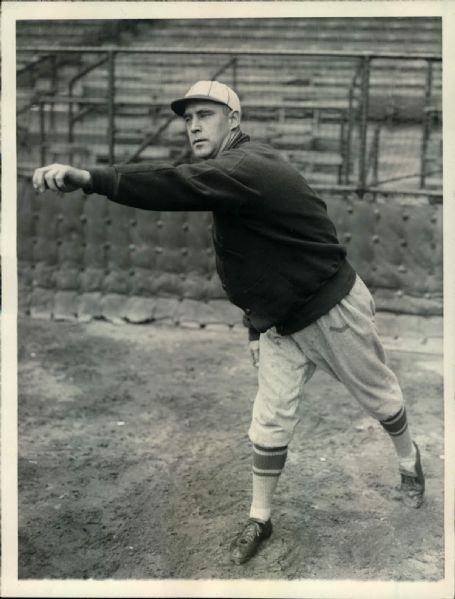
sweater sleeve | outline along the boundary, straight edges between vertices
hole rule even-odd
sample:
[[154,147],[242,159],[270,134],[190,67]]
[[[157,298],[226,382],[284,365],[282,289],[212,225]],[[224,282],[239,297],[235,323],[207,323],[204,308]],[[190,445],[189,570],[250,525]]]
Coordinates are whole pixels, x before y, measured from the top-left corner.
[[89,170],[92,178],[91,192],[101,194],[118,203],[146,210],[173,211],[226,211],[237,210],[246,204],[257,200],[259,196],[258,191],[250,187],[238,176],[236,167],[244,157],[227,153],[221,157],[194,164],[183,164],[178,166],[141,164],[96,168]]

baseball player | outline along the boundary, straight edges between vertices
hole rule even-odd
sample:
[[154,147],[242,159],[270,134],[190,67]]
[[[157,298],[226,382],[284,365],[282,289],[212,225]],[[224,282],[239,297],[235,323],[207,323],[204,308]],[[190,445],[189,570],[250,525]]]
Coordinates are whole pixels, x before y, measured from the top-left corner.
[[36,189],[69,192],[81,187],[85,192],[105,195],[112,201],[145,210],[174,211],[213,211],[213,233],[217,270],[229,299],[243,310],[249,327],[252,355],[258,366],[258,390],[254,403],[249,435],[252,445],[252,503],[245,525],[231,543],[230,558],[239,565],[251,558],[272,532],[271,514],[273,497],[299,417],[298,408],[304,397],[304,387],[318,367],[341,381],[368,413],[380,423],[393,441],[401,477],[400,497],[407,506],[418,509],[423,501],[425,484],[418,447],[411,437],[401,390],[396,377],[389,367],[374,322],[374,303],[370,293],[347,259],[345,247],[339,243],[325,204],[296,169],[268,145],[254,142],[240,130],[241,108],[238,96],[229,86],[216,81],[198,81],[183,97],[171,103],[172,110],[184,119],[195,162],[175,166],[142,164],[78,169],[68,165],[54,164],[37,169],[32,178]]

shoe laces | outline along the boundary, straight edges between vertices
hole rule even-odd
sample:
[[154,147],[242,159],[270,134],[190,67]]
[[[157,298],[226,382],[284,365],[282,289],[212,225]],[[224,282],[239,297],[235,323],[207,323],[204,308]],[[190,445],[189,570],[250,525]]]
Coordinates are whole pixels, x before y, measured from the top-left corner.
[[240,543],[249,543],[255,540],[256,537],[260,535],[260,524],[254,521],[250,521],[245,527],[243,531],[239,540]]

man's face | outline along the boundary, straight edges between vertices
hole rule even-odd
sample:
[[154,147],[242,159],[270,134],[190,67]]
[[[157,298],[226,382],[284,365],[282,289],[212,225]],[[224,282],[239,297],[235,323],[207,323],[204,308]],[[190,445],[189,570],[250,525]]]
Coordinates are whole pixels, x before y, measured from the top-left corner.
[[204,159],[212,158],[216,157],[226,144],[229,138],[232,129],[238,125],[238,118],[237,113],[233,113],[224,105],[209,101],[201,100],[187,101],[183,117],[185,121],[189,141],[193,152],[196,157]]

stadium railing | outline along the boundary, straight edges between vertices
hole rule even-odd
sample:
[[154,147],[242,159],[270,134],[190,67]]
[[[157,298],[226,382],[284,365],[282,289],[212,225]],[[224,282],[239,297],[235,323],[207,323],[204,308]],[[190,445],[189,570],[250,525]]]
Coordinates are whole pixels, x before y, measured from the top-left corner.
[[[60,48],[41,46],[27,49],[25,54],[39,57],[17,71],[20,76],[39,68],[45,60],[51,64],[49,89],[40,93],[35,90],[30,101],[20,108],[18,115],[34,110],[39,112],[39,129],[38,142],[41,163],[45,163],[50,147],[57,152],[62,149],[55,136],[55,107],[62,107],[67,121],[67,129],[64,153],[81,152],[81,143],[74,143],[74,128],[102,108],[106,108],[106,151],[97,157],[112,164],[117,158],[117,149],[121,137],[116,122],[121,107],[155,110],[159,118],[154,129],[145,133],[133,149],[127,144],[129,156],[122,155],[122,161],[138,161],[148,147],[159,142],[175,118],[168,108],[166,84],[162,85],[161,99],[119,94],[121,75],[115,71],[119,56],[149,56],[180,57],[217,55],[225,61],[209,78],[215,78],[231,69],[232,85],[243,95],[238,73],[242,67],[241,58],[248,56],[258,60],[274,59],[308,61],[318,59],[327,61],[344,60],[349,64],[347,82],[340,90],[344,95],[338,98],[321,96],[306,100],[297,99],[300,87],[286,88],[286,92],[293,91],[293,97],[269,98],[263,96],[241,99],[246,116],[277,115],[277,130],[284,129],[288,118],[310,116],[316,129],[320,121],[331,120],[339,124],[339,132],[336,152],[321,152],[322,156],[312,148],[283,143],[284,149],[303,171],[308,164],[314,164],[316,169],[335,168],[335,181],[319,182],[314,186],[330,190],[352,190],[361,195],[367,192],[394,193],[425,195],[434,202],[441,198],[441,180],[437,179],[435,185],[429,185],[433,171],[440,172],[441,159],[437,149],[429,156],[435,131],[437,147],[441,115],[441,100],[435,79],[435,63],[440,70],[441,56],[433,53],[417,54],[384,52],[378,53],[282,50],[250,50],[219,49],[215,51],[196,49],[169,48],[160,50],[141,47],[128,48],[108,46],[102,48],[89,46]],[[381,102],[381,72],[397,62],[411,65],[419,75],[408,82],[404,81],[405,67],[399,71],[402,87],[414,85],[417,93],[402,96],[404,102]],[[419,155],[403,164],[390,133],[390,125],[397,121],[417,124],[418,131],[413,134],[419,141]],[[101,97],[85,95],[81,82],[101,67],[106,67],[107,82],[101,81]],[[59,68],[66,57],[83,57],[76,73],[64,82],[59,81]],[[395,165],[386,164],[391,147],[396,158]],[[426,80],[421,84],[422,64]],[[382,92],[391,96],[391,88]],[[79,84],[78,95],[74,91]],[[407,186],[406,181],[415,182]]]

